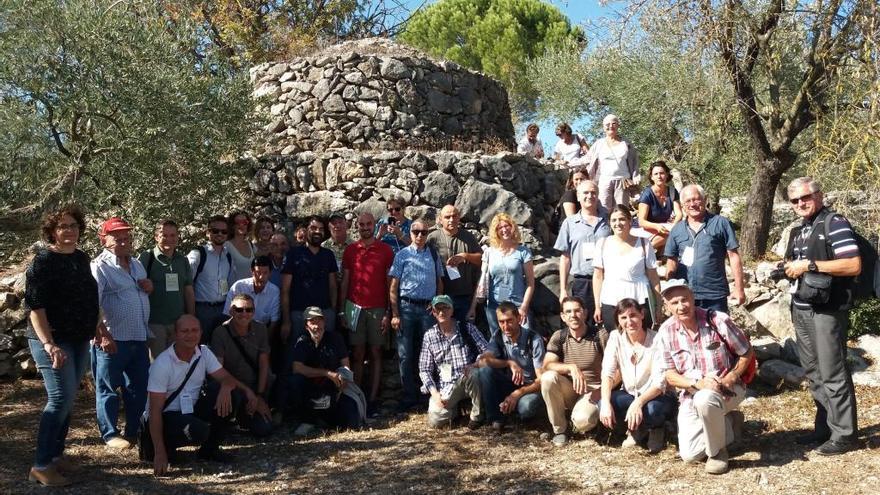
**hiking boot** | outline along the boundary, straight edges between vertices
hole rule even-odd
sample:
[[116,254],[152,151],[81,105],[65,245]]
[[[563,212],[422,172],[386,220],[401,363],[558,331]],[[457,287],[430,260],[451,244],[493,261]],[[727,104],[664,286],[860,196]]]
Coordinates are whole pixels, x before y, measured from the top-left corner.
[[467,426],[469,430],[474,431],[478,430],[480,428],[484,425],[484,421],[473,419],[472,419],[468,422]]
[[724,474],[729,470],[728,457],[728,453],[726,448],[722,448],[716,455],[708,458],[705,465],[705,471],[710,474]]
[[654,428],[649,430],[647,445],[649,453],[654,454],[658,453],[665,449],[666,446],[665,429],[661,427],[662,428]]
[[551,441],[555,447],[561,447],[565,446],[568,441],[567,435],[564,433],[554,435]]
[[56,470],[54,466],[50,466],[45,469],[39,470],[33,467],[30,470],[28,477],[29,481],[37,482],[45,486],[52,487],[57,487],[70,485],[71,481]]
[[128,449],[132,447],[132,443],[120,436],[114,436],[105,442],[106,446],[111,449],[122,450]]
[[504,430],[504,423],[501,421],[494,421],[490,424],[492,429],[495,434],[499,435],[503,434]]

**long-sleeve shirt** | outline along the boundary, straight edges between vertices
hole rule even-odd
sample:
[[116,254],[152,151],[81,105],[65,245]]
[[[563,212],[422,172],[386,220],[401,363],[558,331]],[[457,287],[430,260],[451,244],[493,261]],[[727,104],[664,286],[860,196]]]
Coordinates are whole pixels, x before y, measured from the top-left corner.
[[[432,390],[438,390],[443,397],[448,397],[459,378],[463,376],[465,368],[469,365],[473,364],[480,355],[488,350],[488,344],[475,326],[470,323],[456,323],[456,330],[450,338],[443,334],[438,325],[434,325],[425,335],[419,360],[419,375],[423,384],[422,391],[429,394]],[[468,333],[467,337],[461,334],[463,327]]]

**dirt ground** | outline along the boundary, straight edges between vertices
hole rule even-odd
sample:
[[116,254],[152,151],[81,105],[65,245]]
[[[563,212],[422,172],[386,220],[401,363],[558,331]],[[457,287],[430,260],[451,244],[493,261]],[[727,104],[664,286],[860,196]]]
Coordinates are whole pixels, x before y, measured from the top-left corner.
[[[195,461],[193,451],[186,451],[187,462],[173,469],[171,477],[154,479],[149,466],[138,462],[136,449],[118,453],[107,451],[99,441],[95,424],[93,395],[86,391],[81,392],[68,441],[68,454],[82,462],[82,470],[72,477],[77,484],[52,493],[126,494],[145,493],[372,493],[451,493],[694,494],[769,493],[788,494],[877,494],[880,487],[880,389],[858,388],[862,449],[839,457],[823,458],[792,442],[812,424],[812,403],[807,392],[758,390],[758,397],[744,403],[746,421],[743,448],[732,460],[729,474],[714,477],[704,474],[701,465],[687,465],[677,458],[673,444],[656,456],[620,449],[621,438],[604,436],[579,439],[558,450],[539,438],[545,423],[524,426],[499,437],[490,434],[487,428],[474,433],[464,427],[442,431],[429,431],[421,415],[379,421],[371,430],[330,434],[310,439],[296,439],[286,427],[262,443],[235,433],[226,447],[236,455],[236,464],[229,467]],[[0,383],[0,493],[45,493],[49,490],[27,481],[27,472],[32,460],[39,413],[46,399],[40,379]]]

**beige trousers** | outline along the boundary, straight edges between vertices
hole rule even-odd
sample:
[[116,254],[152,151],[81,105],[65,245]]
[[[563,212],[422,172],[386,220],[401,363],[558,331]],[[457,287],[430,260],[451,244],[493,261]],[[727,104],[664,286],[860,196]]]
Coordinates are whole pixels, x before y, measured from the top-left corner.
[[472,370],[467,376],[463,376],[459,378],[446,402],[446,407],[439,406],[432,398],[429,402],[427,420],[429,427],[438,428],[444,426],[458,415],[458,404],[466,398],[470,398],[472,402],[472,407],[470,415],[471,420],[482,421],[484,414],[482,410],[481,397],[481,389],[479,380],[477,376],[476,370]]
[[723,448],[733,442],[734,438],[731,420],[727,417],[727,413],[737,409],[738,405],[744,400],[746,389],[740,385],[733,386],[734,397],[725,400],[724,396],[716,392],[708,390],[701,390],[696,393],[691,400],[685,401],[679,406],[678,423],[678,430],[680,454],[685,461],[695,461],[714,456]]
[[566,433],[567,426],[566,410],[571,409],[571,420],[576,433],[583,433],[591,430],[596,427],[599,419],[599,406],[590,400],[591,392],[579,396],[574,390],[571,379],[554,371],[545,371],[541,377],[541,392],[547,408],[549,418],[554,434]]

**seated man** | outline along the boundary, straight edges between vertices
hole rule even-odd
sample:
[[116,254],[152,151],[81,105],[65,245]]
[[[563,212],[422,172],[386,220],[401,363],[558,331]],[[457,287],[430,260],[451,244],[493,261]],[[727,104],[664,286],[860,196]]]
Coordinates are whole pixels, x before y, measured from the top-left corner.
[[486,367],[481,369],[479,373],[486,415],[494,430],[500,433],[503,429],[505,415],[517,414],[524,420],[533,418],[544,406],[541,394],[540,380],[545,352],[544,344],[541,336],[520,325],[520,316],[517,307],[509,301],[501,302],[496,310],[500,331],[493,335],[489,343],[489,352],[486,356]]
[[354,382],[350,367],[347,348],[340,333],[325,331],[325,319],[323,311],[314,305],[303,310],[307,333],[300,336],[294,344],[292,352],[292,375],[289,382],[290,392],[290,408],[302,423],[316,424],[320,420],[330,426],[343,429],[356,428],[362,426],[366,411],[366,400],[361,391]]
[[575,432],[583,433],[592,430],[597,425],[599,418],[598,402],[600,398],[601,377],[601,366],[608,333],[604,328],[600,329],[587,327],[583,301],[576,297],[567,297],[562,300],[562,310],[561,317],[567,327],[555,332],[549,340],[543,365],[544,371],[540,379],[542,396],[546,405],[553,432],[552,443],[559,448],[568,442],[566,410],[572,409],[571,419]]
[[453,301],[448,295],[437,295],[431,300],[432,313],[438,322],[426,332],[419,360],[419,375],[423,384],[422,392],[430,394],[427,420],[430,427],[438,428],[448,423],[458,415],[458,403],[469,397],[472,402],[469,429],[478,429],[484,422],[480,385],[475,368],[479,367],[488,350],[487,343],[473,323],[458,322],[452,317]]
[[253,390],[258,395],[255,404],[243,404],[235,411],[239,426],[250,431],[256,438],[270,435],[272,428],[271,415],[268,404],[270,375],[268,331],[265,325],[254,320],[255,305],[251,296],[242,293],[233,297],[229,310],[233,318],[213,331],[210,347],[223,367],[238,380]]
[[[186,445],[201,445],[198,454],[199,458],[221,462],[230,462],[230,456],[220,450],[220,445],[225,436],[237,403],[242,401],[242,393],[248,403],[253,408],[257,401],[256,395],[224,369],[208,347],[199,345],[201,334],[199,320],[194,316],[185,314],[176,321],[173,345],[158,355],[150,368],[148,384],[149,399],[146,431],[142,430],[139,443],[141,460],[153,462],[154,474],[161,475],[167,473],[169,460],[174,460],[176,448]],[[201,395],[201,390],[208,374],[213,378],[207,388],[207,394]]]
[[683,280],[671,280],[664,284],[661,293],[666,309],[673,316],[660,327],[655,345],[659,354],[657,365],[664,371],[667,383],[682,390],[679,396],[678,430],[680,455],[685,461],[694,462],[707,458],[705,469],[709,474],[722,474],[728,471],[728,457],[727,446],[737,439],[735,433],[742,429],[743,414],[736,409],[745,397],[746,387],[741,378],[748,368],[753,352],[748,339],[727,314],[719,312],[709,312],[696,306],[693,293]]

